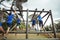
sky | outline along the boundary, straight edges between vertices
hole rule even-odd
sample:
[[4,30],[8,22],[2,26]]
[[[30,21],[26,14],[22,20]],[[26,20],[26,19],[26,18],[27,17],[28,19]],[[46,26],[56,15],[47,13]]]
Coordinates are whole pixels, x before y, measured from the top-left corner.
[[[23,4],[23,8],[26,9],[31,9],[35,10],[37,7],[38,10],[42,10],[43,9],[48,10],[46,11],[52,10],[53,20],[55,20],[60,19],[60,0],[28,0],[28,2]],[[46,24],[47,24],[51,23],[50,18],[49,18]],[[43,20],[44,21],[46,18],[43,19]],[[41,14],[44,15],[44,14],[45,13]]]
[[60,0],[28,0],[28,2],[22,5],[24,5],[24,8],[32,9],[36,9],[37,7],[38,10],[42,10],[44,8],[46,10],[52,10],[53,17],[56,18],[60,18],[60,14],[59,16],[60,12]]
[[[23,4],[23,9],[28,9],[35,10],[37,7],[38,10],[42,10],[43,9],[48,10],[46,11],[52,10],[53,18],[55,20],[60,19],[60,0],[28,0],[28,2],[24,3]],[[10,7],[12,1],[10,2],[8,2],[4,1],[3,3],[7,6]],[[47,23],[47,24],[50,23],[50,18]],[[26,18],[26,14],[24,14],[25,19]],[[44,15],[44,14],[45,13],[41,14]],[[0,7],[2,6],[1,4]],[[33,13],[28,13],[31,14]],[[47,18],[43,19],[44,20]],[[6,4],[7,4],[8,5],[6,5]]]

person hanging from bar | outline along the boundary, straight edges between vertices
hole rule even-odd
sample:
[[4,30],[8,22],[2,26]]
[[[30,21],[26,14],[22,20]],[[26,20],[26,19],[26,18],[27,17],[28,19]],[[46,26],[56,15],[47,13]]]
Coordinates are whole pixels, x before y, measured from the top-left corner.
[[[13,10],[11,10],[7,17],[7,18],[6,22],[8,27],[5,35],[5,38],[7,38],[6,35],[7,37],[9,30],[10,32],[10,29],[12,26],[13,21],[14,17],[14,15],[15,11]],[[11,7],[12,7],[12,6],[11,5]],[[13,11],[13,12],[12,13],[12,11]]]
[[41,16],[40,13],[37,17],[37,19],[39,23],[40,30],[43,30],[43,21]]
[[2,25],[3,13],[4,12],[0,11],[0,32],[1,30],[4,34],[5,32],[3,28]]
[[34,27],[36,23],[36,20],[33,16],[32,21],[32,28],[30,29],[36,29]]
[[16,12],[16,19],[17,25],[16,29],[17,31],[20,27],[21,22],[21,18]]

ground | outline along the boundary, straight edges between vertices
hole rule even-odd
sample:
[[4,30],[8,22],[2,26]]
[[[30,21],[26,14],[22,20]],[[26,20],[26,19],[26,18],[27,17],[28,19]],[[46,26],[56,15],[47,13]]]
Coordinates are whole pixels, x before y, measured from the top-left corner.
[[[50,36],[47,34],[39,34],[37,37],[37,34],[29,34],[28,37],[30,39],[34,39],[45,38],[53,38],[53,35],[54,34],[50,34]],[[16,34],[18,35],[12,34],[8,34],[7,38],[10,39],[25,39],[26,37],[25,36],[27,35],[23,34]],[[57,38],[60,38],[60,33],[57,33]],[[1,40],[2,36],[0,33],[0,38]],[[51,35],[52,37],[50,37]]]

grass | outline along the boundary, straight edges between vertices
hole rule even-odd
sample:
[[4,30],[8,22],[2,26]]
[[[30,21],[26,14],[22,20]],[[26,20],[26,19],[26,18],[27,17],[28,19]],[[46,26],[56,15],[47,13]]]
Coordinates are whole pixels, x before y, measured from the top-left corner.
[[[34,39],[45,38],[50,38],[48,34],[39,34],[39,36],[36,35],[38,34],[28,34],[28,38],[30,39]],[[26,38],[26,34],[16,34],[18,35],[12,34],[8,34],[7,37],[9,39],[25,39]],[[58,32],[57,37],[60,38],[60,33],[59,34]],[[0,39],[2,37],[0,34]]]

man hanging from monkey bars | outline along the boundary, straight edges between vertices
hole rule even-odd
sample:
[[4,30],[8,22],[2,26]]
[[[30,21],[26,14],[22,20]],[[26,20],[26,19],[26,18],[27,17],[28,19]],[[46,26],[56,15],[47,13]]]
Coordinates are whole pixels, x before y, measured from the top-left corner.
[[16,12],[16,19],[17,25],[16,29],[17,31],[20,27],[21,22],[21,18]]
[[43,28],[43,23],[41,15],[39,14],[37,17],[39,24],[40,29],[42,30]]

